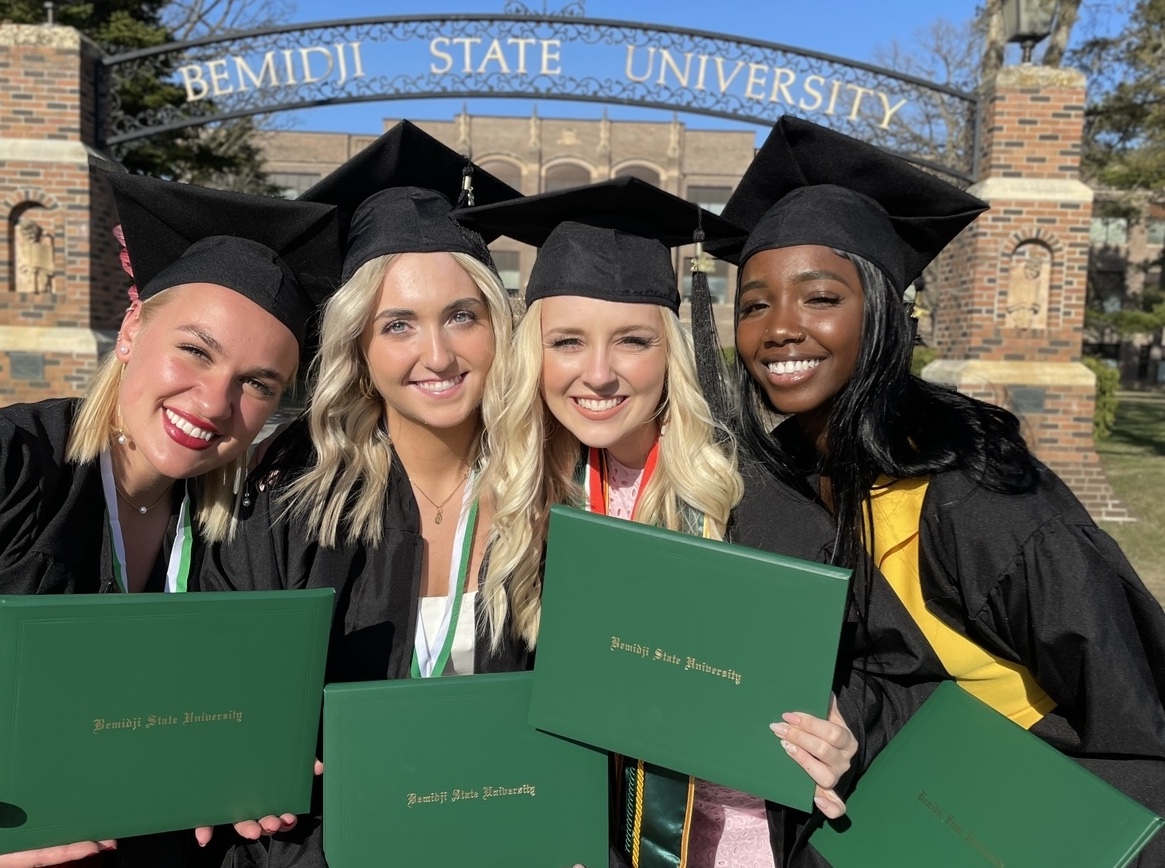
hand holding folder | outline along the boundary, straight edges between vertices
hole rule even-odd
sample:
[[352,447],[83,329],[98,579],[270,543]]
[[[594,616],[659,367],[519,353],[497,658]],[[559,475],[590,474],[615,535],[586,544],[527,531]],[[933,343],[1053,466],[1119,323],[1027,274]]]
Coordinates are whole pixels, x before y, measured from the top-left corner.
[[800,712],[784,713],[782,722],[772,724],[771,728],[791,758],[804,769],[816,785],[814,803],[828,819],[836,819],[844,815],[846,808],[844,801],[838,796],[834,788],[849,768],[858,747],[858,742],[839,711],[835,695],[831,694],[828,718],[824,720]]
[[[181,594],[20,596],[0,598],[0,851],[19,851],[77,841],[142,835],[268,816],[267,825],[287,825],[276,811],[307,811],[311,799],[310,765],[316,746],[333,591],[323,590]],[[260,683],[249,673],[266,672]]]
[[850,571],[555,505],[551,510],[537,660],[529,721],[538,728],[807,811],[813,806],[814,784],[774,741],[770,726],[780,711],[793,709],[826,719]]

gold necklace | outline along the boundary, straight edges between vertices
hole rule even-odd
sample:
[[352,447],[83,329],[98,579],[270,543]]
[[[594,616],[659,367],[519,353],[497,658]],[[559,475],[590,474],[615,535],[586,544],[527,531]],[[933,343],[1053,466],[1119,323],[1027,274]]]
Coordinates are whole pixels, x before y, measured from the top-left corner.
[[154,502],[147,506],[138,506],[125,494],[121,490],[115,483],[114,487],[118,495],[141,515],[146,515],[148,511],[156,506],[166,497],[172,492],[172,485],[167,488]]
[[470,468],[466,468],[461,479],[451,493],[439,504],[426,494],[415,481],[410,480],[414,488],[419,492],[436,508],[436,512],[434,516],[434,523],[440,525],[443,520],[443,508],[448,503],[461,487],[470,474]]

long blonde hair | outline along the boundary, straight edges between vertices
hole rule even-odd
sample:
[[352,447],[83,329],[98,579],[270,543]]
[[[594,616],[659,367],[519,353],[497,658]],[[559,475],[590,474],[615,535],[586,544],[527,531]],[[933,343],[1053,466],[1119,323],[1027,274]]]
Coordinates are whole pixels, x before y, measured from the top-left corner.
[[[507,615],[511,621],[513,634],[534,649],[539,629],[542,551],[551,506],[559,503],[580,504],[583,496],[574,476],[581,443],[550,415],[539,390],[542,370],[541,301],[534,301],[517,328],[506,386],[497,396],[487,395],[482,409],[489,438],[489,456],[482,487],[496,500],[489,561],[482,593],[493,649],[500,647]],[[684,507],[703,513],[713,538],[722,539],[731,511],[743,494],[743,483],[737,469],[734,439],[712,416],[698,384],[691,337],[671,311],[660,307],[667,361],[665,389],[658,416],[661,426],[658,466],[644,490],[635,520],[675,530],[685,530]]]
[[[386,273],[399,254],[390,254],[373,259],[361,266],[327,302],[321,323],[320,350],[310,369],[311,389],[307,416],[309,432],[315,454],[312,465],[285,489],[282,498],[288,512],[306,522],[314,539],[326,547],[336,547],[342,526],[345,541],[378,545],[382,537],[384,507],[393,455],[391,442],[382,424],[384,404],[372,387],[360,338],[374,310]],[[491,370],[486,377],[485,394],[490,394],[493,380],[501,377],[513,327],[513,311],[500,280],[494,272],[472,256],[458,252],[448,252],[481,290],[489,311],[496,352]]]
[[[66,453],[67,460],[79,464],[95,461],[109,448],[112,440],[119,432],[116,421],[119,415],[120,393],[124,365],[112,351],[101,364],[79,407],[70,432]],[[237,523],[237,514],[242,488],[239,482],[245,474],[247,457],[245,452],[230,464],[203,474],[190,480],[195,508],[194,516],[203,537],[210,542],[222,541],[233,536]],[[163,291],[140,303],[139,314],[143,330],[156,312],[174,297],[173,288]]]

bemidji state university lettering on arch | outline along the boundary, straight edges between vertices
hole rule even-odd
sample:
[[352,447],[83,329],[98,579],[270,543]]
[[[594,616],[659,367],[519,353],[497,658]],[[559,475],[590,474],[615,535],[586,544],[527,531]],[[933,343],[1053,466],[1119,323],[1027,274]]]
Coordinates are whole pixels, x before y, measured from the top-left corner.
[[[500,14],[411,15],[287,25],[106,57],[104,79],[110,103],[106,144],[115,145],[165,132],[228,119],[316,106],[398,99],[504,97],[582,101],[635,106],[726,118],[768,126],[784,113],[793,113],[871,142],[957,179],[971,180],[976,173],[976,101],[974,95],[862,63],[747,38],[659,25],[582,17],[582,3],[572,3],[556,14],[539,13],[510,1]],[[119,95],[142,75],[164,79],[175,88],[172,104],[131,115]]]

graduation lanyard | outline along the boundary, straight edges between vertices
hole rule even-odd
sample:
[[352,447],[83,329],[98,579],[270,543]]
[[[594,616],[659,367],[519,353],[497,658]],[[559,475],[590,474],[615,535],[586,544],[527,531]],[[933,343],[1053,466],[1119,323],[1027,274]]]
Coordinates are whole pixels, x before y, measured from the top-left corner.
[[[103,451],[99,459],[101,470],[103,489],[113,550],[113,572],[121,591],[129,592],[124,541],[119,516],[117,497],[111,459],[108,451]],[[184,493],[179,513],[177,534],[168,560],[165,591],[169,593],[181,593],[187,590],[191,561],[192,535],[188,493]]]
[[441,674],[445,669],[451,653],[467,578],[478,511],[478,501],[470,498],[474,480],[471,476],[466,485],[450,560],[449,591],[443,616],[438,629],[430,641],[425,631],[423,619],[418,608],[417,623],[411,667],[411,678],[426,678]]
[[[607,516],[609,504],[609,475],[607,471],[606,451],[590,447],[588,453],[585,484],[587,511]],[[658,463],[659,441],[657,437],[650,450],[646,461],[641,482],[632,509],[632,520],[634,520],[640,499],[645,491]]]

